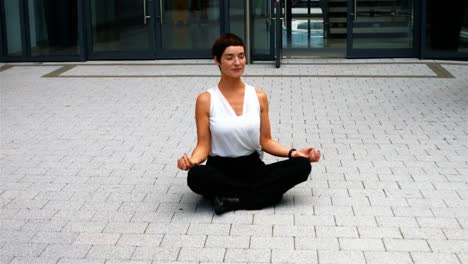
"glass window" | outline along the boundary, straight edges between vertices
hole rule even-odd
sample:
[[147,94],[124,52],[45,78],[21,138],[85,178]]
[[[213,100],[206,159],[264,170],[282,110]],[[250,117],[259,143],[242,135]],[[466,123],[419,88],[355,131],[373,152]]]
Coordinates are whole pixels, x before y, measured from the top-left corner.
[[230,1],[229,5],[230,25],[230,32],[235,34],[245,40],[245,30],[244,26],[245,24],[245,20],[244,11],[245,1]]
[[78,19],[77,0],[28,0],[29,10],[29,18],[30,34],[31,52],[32,56],[49,55],[79,55]]
[[164,51],[191,52],[208,52],[213,42],[220,34],[220,1],[216,0],[162,0],[161,3],[160,21],[161,25],[161,46]]
[[456,0],[448,2],[437,0],[429,0],[427,3],[427,33],[426,46],[429,50],[449,52],[468,52],[468,1]]
[[20,5],[18,0],[4,0],[5,16],[6,31],[6,35],[7,55],[10,56],[23,56],[24,52],[22,48],[21,30],[20,13]]
[[91,0],[93,52],[120,51],[145,51],[149,49],[149,20],[144,19],[145,3],[142,1],[128,0]]
[[356,2],[353,25],[353,48],[357,48],[368,49],[372,48],[377,49],[390,49],[413,48],[414,16],[414,4],[413,0],[383,1],[371,1],[355,0]]
[[271,3],[273,2],[270,0],[256,0],[252,2],[252,29],[251,27],[252,35],[252,54],[259,56],[267,56],[271,55],[272,47],[272,43],[271,34],[273,25],[272,22]]

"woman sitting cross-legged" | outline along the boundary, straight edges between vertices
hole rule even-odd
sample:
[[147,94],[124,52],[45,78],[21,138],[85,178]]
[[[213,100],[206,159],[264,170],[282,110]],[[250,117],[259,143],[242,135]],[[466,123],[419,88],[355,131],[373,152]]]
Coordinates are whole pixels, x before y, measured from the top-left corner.
[[[266,94],[261,90],[244,83],[241,78],[243,74],[246,62],[244,44],[241,38],[229,33],[219,37],[212,46],[212,53],[215,64],[219,67],[221,75],[218,85],[199,95],[197,99],[195,112],[197,132],[197,144],[190,157],[185,153],[177,162],[178,169],[188,170],[187,182],[191,190],[212,200],[214,208],[216,214],[239,209],[259,209],[273,205],[281,200],[283,194],[296,185],[307,180],[311,170],[311,162],[317,162],[320,158],[320,151],[311,147],[298,150],[283,146],[278,142],[272,139],[269,118],[269,107]],[[270,164],[265,164],[261,159],[263,151],[278,157],[288,157],[288,159]],[[200,165],[206,160],[206,165]]]

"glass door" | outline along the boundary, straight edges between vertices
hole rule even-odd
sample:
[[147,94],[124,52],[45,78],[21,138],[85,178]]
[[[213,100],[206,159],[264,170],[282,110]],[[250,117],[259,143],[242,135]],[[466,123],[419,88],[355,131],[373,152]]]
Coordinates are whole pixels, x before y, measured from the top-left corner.
[[90,49],[89,53],[89,57],[95,59],[149,59],[154,58],[154,47],[152,35],[154,31],[151,23],[153,15],[152,10],[153,1],[149,0],[90,0],[89,3],[91,29],[88,45]]
[[251,52],[253,60],[263,60],[265,59],[270,60],[275,58],[275,37],[281,38],[274,32],[277,25],[276,21],[280,21],[276,18],[275,11],[280,9],[275,7],[280,5],[280,0],[256,0],[251,2],[251,33],[252,31],[251,38],[252,41],[251,46]]
[[348,38],[347,45],[347,56],[351,58],[366,57],[416,57],[415,30],[415,0],[348,0],[348,21],[347,34]]
[[155,23],[157,31],[156,37],[157,57],[162,58],[207,58],[211,57],[210,52],[211,45],[221,32],[221,1],[217,0],[156,0],[155,7],[156,18]]
[[5,39],[2,45],[3,51],[7,57],[16,58],[20,58],[25,56],[25,34],[23,33],[24,23],[22,18],[24,11],[24,5],[23,1],[11,0],[3,0],[3,6],[1,1],[0,4],[0,8],[3,14],[0,20],[2,29],[0,32],[5,32]]
[[70,0],[66,1],[56,0],[4,0],[0,2],[0,33],[3,33],[1,46],[3,55],[7,61],[66,61],[79,59],[82,45],[82,39],[80,35],[80,25],[79,12],[81,0]]
[[286,56],[315,56],[338,57],[344,57],[346,50],[346,30],[347,0],[281,0],[282,8],[282,48]]

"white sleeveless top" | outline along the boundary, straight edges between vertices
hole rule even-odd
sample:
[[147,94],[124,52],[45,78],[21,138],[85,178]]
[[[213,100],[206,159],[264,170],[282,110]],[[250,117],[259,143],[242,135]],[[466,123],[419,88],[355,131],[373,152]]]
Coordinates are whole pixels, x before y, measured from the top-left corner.
[[217,86],[208,90],[210,94],[210,119],[211,145],[210,156],[233,157],[247,156],[256,151],[262,156],[260,141],[260,106],[257,94],[254,87],[246,85],[245,90],[242,115],[238,116],[227,100]]

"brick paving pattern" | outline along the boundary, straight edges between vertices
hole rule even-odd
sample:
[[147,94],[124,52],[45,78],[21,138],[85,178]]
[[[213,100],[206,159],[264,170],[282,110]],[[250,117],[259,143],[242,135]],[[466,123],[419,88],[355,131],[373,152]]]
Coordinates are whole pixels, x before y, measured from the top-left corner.
[[[259,211],[238,211],[216,216],[207,201],[191,192],[186,185],[186,173],[176,169],[176,159],[184,152],[190,152],[195,143],[194,106],[196,95],[217,84],[217,68],[208,61],[179,61],[133,65],[138,62],[63,64],[0,64],[1,169],[0,182],[0,264],[32,263],[150,264],[163,263],[414,263],[468,263],[468,64],[463,62],[404,60],[288,60],[279,70],[270,63],[247,65],[245,81],[266,91],[269,96],[273,136],[288,147],[315,146],[322,150],[323,159],[314,165],[310,178],[287,193],[279,205]],[[280,160],[265,154],[265,162]]]

